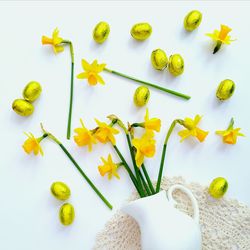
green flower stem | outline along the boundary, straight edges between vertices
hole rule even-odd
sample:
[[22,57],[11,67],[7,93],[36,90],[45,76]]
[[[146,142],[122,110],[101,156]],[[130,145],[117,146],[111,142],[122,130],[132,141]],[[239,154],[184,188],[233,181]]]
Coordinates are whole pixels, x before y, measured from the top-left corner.
[[143,172],[146,179],[149,187],[152,194],[155,194],[155,190],[152,183],[150,178],[148,174],[145,166],[144,163],[143,163],[141,167],[142,167]]
[[133,162],[134,170],[136,174],[136,178],[138,182],[138,186],[140,190],[141,189],[145,196],[144,190],[143,192],[142,184],[139,172],[140,172],[140,171],[136,164],[135,157],[131,142],[130,137],[128,133],[126,133],[126,137],[128,144],[129,148],[132,161]]
[[179,97],[184,99],[189,100],[191,97],[187,95],[177,92],[173,90],[167,89],[151,83],[141,80],[138,79],[131,76],[129,76],[125,74],[118,72],[117,71],[106,68],[104,70],[110,73],[126,78],[134,81],[145,85],[168,93]]
[[74,80],[74,51],[72,42],[68,40],[63,40],[62,43],[68,44],[70,48],[71,60],[71,76],[70,93],[70,100],[68,116],[67,133],[67,139],[70,139],[71,133],[71,122],[72,114],[73,98]]
[[156,192],[157,194],[160,190],[161,181],[162,177],[163,170],[165,159],[165,157],[167,146],[168,141],[171,134],[176,124],[178,123],[182,125],[183,124],[183,120],[177,119],[173,121],[167,133],[164,143],[162,153],[160,165],[160,169],[159,170],[157,184],[156,188]]
[[[37,138],[37,139],[39,143],[49,135],[46,133],[44,133],[41,137]],[[25,134],[26,134],[26,133],[25,132]]]
[[[145,166],[143,162],[142,167],[141,165],[144,175],[146,178],[149,188],[150,189],[152,194],[154,194],[155,193],[152,183],[145,167]],[[132,147],[129,135],[127,135],[127,139],[131,154],[131,157],[134,162],[135,162],[134,150],[136,150]],[[136,165],[136,163],[134,163],[136,167],[138,170],[139,173],[142,180],[142,181],[146,182],[145,181],[142,174],[141,173],[140,169],[138,169]],[[131,133],[131,129],[130,132],[131,138],[133,138],[133,135]],[[149,191],[148,194],[150,195]],[[136,124],[138,123],[133,123]],[[132,124],[131,127],[133,126]],[[147,188],[145,187],[146,188],[147,191]],[[145,183],[144,185],[145,186]]]
[[229,125],[227,129],[228,130],[233,129],[234,123],[234,118],[231,118]]
[[140,196],[140,197],[144,197],[142,190],[138,187],[138,183],[133,173],[127,163],[120,151],[117,147],[118,146],[114,145],[113,146],[120,159],[123,163],[123,165],[127,171],[137,191]]
[[213,54],[215,54],[218,50],[219,52],[220,47],[221,49],[222,42],[221,41],[217,41],[217,43],[214,49]]
[[140,127],[144,128],[144,126],[145,128],[144,123],[134,123],[130,126],[133,127]]
[[140,170],[139,171],[139,176],[141,179],[144,187],[148,196],[152,195],[152,194],[143,176]]
[[77,169],[79,172],[87,182],[92,188],[95,192],[109,208],[112,209],[112,206],[108,201],[102,194],[83,171],[75,160],[72,156],[64,146],[55,136],[50,133],[46,132],[41,125],[42,128],[44,132],[44,137],[46,134],[46,138],[48,136],[50,138],[61,147],[61,148],[71,161]]

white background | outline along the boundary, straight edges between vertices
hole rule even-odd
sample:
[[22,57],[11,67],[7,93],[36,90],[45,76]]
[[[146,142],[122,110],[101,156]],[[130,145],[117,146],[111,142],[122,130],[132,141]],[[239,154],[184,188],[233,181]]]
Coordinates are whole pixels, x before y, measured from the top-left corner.
[[[157,177],[162,146],[166,132],[173,119],[199,114],[204,115],[199,127],[211,131],[205,142],[201,144],[191,139],[180,144],[177,133],[181,128],[176,128],[169,142],[165,167],[165,173],[169,176],[182,176],[188,181],[195,181],[207,186],[214,177],[221,176],[226,177],[230,185],[226,198],[234,198],[250,206],[249,185],[250,172],[249,161],[249,131],[250,127],[249,110],[250,103],[249,72],[249,44],[250,2],[219,2],[126,2],[48,2],[1,2],[0,7],[1,38],[0,43],[0,81],[1,85],[0,98],[0,129],[1,133],[0,176],[1,203],[0,208],[0,250],[88,249],[93,246],[96,234],[102,229],[105,223],[128,197],[133,189],[129,179],[123,170],[118,171],[122,179],[109,181],[99,175],[97,170],[101,156],[107,157],[108,153],[112,154],[114,159],[118,160],[110,145],[96,145],[92,153],[88,153],[86,148],[78,148],[73,140],[66,141],[66,124],[68,112],[70,73],[70,55],[67,47],[62,54],[54,55],[51,47],[41,46],[41,35],[51,35],[53,28],[58,27],[62,37],[73,41],[75,52],[75,75],[81,72],[81,57],[91,61],[96,58],[101,62],[107,62],[107,67],[192,95],[191,100],[186,101],[152,89],[148,107],[152,117],[160,117],[162,121],[162,130],[157,136],[157,152],[155,158],[145,160],[153,180]],[[137,86],[134,82],[103,72],[102,76],[106,82],[106,86],[89,87],[85,81],[75,79],[75,85],[72,128],[80,126],[79,118],[83,118],[87,127],[91,128],[95,126],[94,117],[104,120],[107,115],[114,113],[126,121],[134,122],[143,120],[145,108],[136,108],[133,103],[133,94]],[[32,132],[37,136],[41,136],[40,121],[63,142],[88,175],[112,203],[115,209],[111,212],[94,193],[57,145],[47,139],[42,142],[44,157],[24,154],[21,146],[25,138],[24,131]],[[58,219],[58,211],[62,203],[53,198],[49,190],[52,182],[62,180],[70,186],[72,195],[69,201],[75,206],[76,216],[74,224],[68,227],[61,226]],[[169,56],[174,53],[179,53],[185,58],[185,73],[181,76],[174,79],[167,71],[157,72],[152,68],[149,60],[151,51],[159,47],[164,49]],[[22,97],[22,88],[31,80],[39,81],[43,88],[42,96],[35,103],[35,112],[31,117],[22,118],[12,111],[11,106],[13,99]],[[233,28],[231,35],[238,40],[229,46],[223,48],[216,55],[212,55],[213,43],[204,34],[219,28],[222,23]],[[237,145],[225,145],[213,131],[227,127],[231,117],[235,118],[236,126],[240,126],[247,137],[239,139]],[[135,42],[130,35],[131,25],[142,21],[148,21],[154,29],[151,37],[146,42]],[[215,93],[218,83],[227,78],[233,79],[236,84],[235,94],[230,100],[222,103],[216,100]],[[183,28],[183,18],[191,9],[198,9],[204,14],[200,28],[192,33],[186,33]],[[107,21],[111,27],[110,37],[103,45],[96,45],[92,38],[92,29],[101,20]],[[121,132],[117,139],[119,146],[128,160],[129,153],[123,136]]]

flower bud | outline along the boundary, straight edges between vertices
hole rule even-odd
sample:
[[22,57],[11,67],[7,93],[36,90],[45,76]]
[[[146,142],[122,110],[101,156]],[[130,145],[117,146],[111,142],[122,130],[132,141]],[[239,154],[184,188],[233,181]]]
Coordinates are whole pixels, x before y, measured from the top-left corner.
[[70,196],[71,192],[69,188],[65,183],[61,182],[54,182],[51,186],[50,190],[51,190],[52,195],[56,198],[60,200],[67,200]]
[[95,41],[96,42],[101,44],[102,43],[108,38],[110,31],[110,27],[108,23],[101,21],[103,22],[99,22],[95,27],[93,31],[93,38]]
[[228,79],[224,80],[219,84],[219,85],[216,92],[216,97],[220,100],[226,100],[230,98],[233,94],[235,89],[235,84],[232,80]]
[[132,28],[130,33],[134,39],[142,41],[147,39],[151,34],[152,32],[152,28],[150,24],[146,23],[139,23],[135,24]]
[[19,115],[24,116],[28,116],[32,114],[34,110],[34,106],[30,103],[25,100],[21,99],[16,99],[12,104],[12,109]]
[[72,224],[74,220],[75,216],[75,213],[73,205],[69,204],[70,203],[66,203],[62,205],[59,212],[59,218],[62,224],[66,226]]
[[163,50],[159,49],[154,50],[151,54],[151,62],[153,67],[158,70],[162,70],[167,67],[168,62],[168,58],[166,54]]
[[23,91],[23,96],[26,101],[32,102],[36,100],[40,95],[42,91],[42,87],[41,86],[38,82],[34,81],[30,81],[32,82],[29,82],[26,86]]
[[141,107],[147,104],[149,100],[150,94],[150,93],[149,89],[145,86],[141,86],[137,88],[134,94],[134,102],[136,106]]
[[200,24],[202,20],[202,13],[197,10],[192,10],[194,11],[189,12],[186,16],[184,20],[184,28],[188,31],[192,31],[199,27]]
[[175,76],[181,75],[183,73],[184,69],[184,61],[180,54],[173,54],[175,55],[171,55],[169,59],[169,63],[168,66],[169,72]]
[[209,191],[209,193],[212,197],[217,199],[223,197],[224,195],[227,191],[228,187],[228,183],[226,179],[222,177],[216,177],[212,182],[209,187],[208,193]]

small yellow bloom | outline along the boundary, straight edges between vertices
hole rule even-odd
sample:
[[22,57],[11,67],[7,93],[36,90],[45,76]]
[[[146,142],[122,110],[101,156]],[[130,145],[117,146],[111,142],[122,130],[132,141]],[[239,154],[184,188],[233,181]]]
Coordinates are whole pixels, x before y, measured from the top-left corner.
[[98,126],[98,128],[94,135],[95,135],[95,138],[102,143],[106,143],[110,141],[114,146],[116,143],[116,141],[114,135],[119,133],[120,132],[116,129],[103,122],[98,121],[100,120],[95,119],[96,122]]
[[37,138],[36,139],[32,133],[25,133],[26,136],[27,134],[28,139],[26,140],[25,141],[22,147],[23,147],[24,151],[28,154],[32,153],[33,151],[34,155],[38,155],[40,153],[42,156],[43,154],[43,153],[42,149],[40,145],[40,141],[41,141],[43,137]]
[[63,38],[59,37],[59,31],[57,27],[53,32],[52,34],[52,38],[50,38],[46,36],[42,36],[42,44],[45,45],[52,45],[54,52],[57,53],[64,51],[64,48],[62,44],[61,46],[61,44],[63,40]]
[[96,85],[99,81],[99,83],[104,85],[105,83],[103,79],[99,74],[99,73],[103,71],[106,65],[107,64],[98,64],[96,59],[91,63],[93,64],[89,64],[86,60],[82,59],[82,67],[84,70],[85,71],[77,75],[77,78],[80,79],[87,79],[90,86],[91,85]]
[[95,144],[96,142],[96,141],[91,131],[86,128],[83,123],[82,119],[80,119],[80,120],[82,127],[80,128],[76,128],[74,131],[78,134],[74,136],[74,140],[79,147],[86,146],[87,144],[89,152],[90,151],[92,151],[92,144]]
[[244,136],[244,134],[240,133],[239,132],[241,128],[235,128],[235,129],[233,128],[234,122],[233,118],[232,118],[229,126],[226,130],[222,130],[216,131],[216,134],[221,135],[223,139],[223,142],[227,144],[236,144],[237,140],[237,137],[240,136]]
[[108,174],[108,178],[109,180],[114,176],[118,179],[120,179],[120,177],[117,172],[118,166],[118,165],[114,163],[110,154],[109,153],[108,158],[106,161],[102,156],[101,159],[104,165],[102,165],[98,166],[98,169],[102,177],[103,176],[106,174]]
[[214,30],[214,32],[212,33],[205,34],[210,37],[215,41],[219,41],[225,44],[229,44],[233,41],[235,40],[231,40],[231,36],[228,35],[228,34],[232,29],[225,25],[221,25],[221,27],[220,31],[218,30]]
[[156,149],[155,143],[157,142],[154,139],[154,134],[152,130],[146,130],[146,131],[142,137],[133,139],[132,142],[133,145],[136,149],[136,153],[135,158],[137,167],[140,167],[142,164],[144,160],[144,157],[153,157],[155,153]]
[[144,119],[144,125],[145,129],[149,130],[153,130],[157,132],[159,132],[161,127],[161,120],[157,118],[153,118],[149,119],[149,114],[148,109],[146,109],[146,113]]
[[185,118],[183,125],[186,129],[180,131],[178,134],[181,138],[181,142],[185,139],[189,137],[189,136],[193,136],[197,138],[200,142],[203,142],[208,134],[208,132],[200,129],[200,128],[197,127],[198,124],[201,119],[201,116],[197,115],[196,115],[194,119],[194,120],[190,118]]

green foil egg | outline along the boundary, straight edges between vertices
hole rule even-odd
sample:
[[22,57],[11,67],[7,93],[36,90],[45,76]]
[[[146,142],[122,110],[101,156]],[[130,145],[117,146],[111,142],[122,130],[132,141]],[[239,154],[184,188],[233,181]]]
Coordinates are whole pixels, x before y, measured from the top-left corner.
[[224,80],[223,80],[219,85],[216,92],[216,97],[220,100],[226,100],[230,98],[233,94],[235,90],[235,84],[232,80],[228,79]]
[[212,197],[217,199],[223,197],[226,192],[227,192],[228,188],[228,183],[226,179],[222,177],[216,177],[212,182],[209,187],[209,193]]
[[137,88],[134,94],[134,102],[136,106],[141,107],[147,104],[149,100],[150,96],[150,92],[148,88],[145,86],[141,86]]
[[30,81],[32,82],[29,82],[26,86],[23,91],[23,95],[24,99],[30,102],[32,102],[36,100],[40,95],[42,91],[42,87],[41,86],[38,82],[34,81]]
[[51,190],[52,195],[56,198],[60,200],[66,200],[70,197],[71,193],[70,189],[65,183],[61,182],[54,182],[51,186],[50,190]]
[[194,11],[189,12],[186,16],[184,20],[184,28],[188,31],[192,31],[199,27],[200,24],[202,20],[202,13],[197,10],[192,10]]
[[73,223],[73,222],[75,218],[75,211],[73,205],[70,204],[70,203],[66,203],[62,205],[59,212],[59,217],[60,221],[63,225],[67,226]]
[[175,76],[181,75],[184,71],[184,61],[181,55],[179,54],[173,54],[175,55],[171,55],[169,59],[169,62],[168,66],[169,72]]
[[93,31],[93,38],[95,41],[96,42],[101,44],[102,43],[108,38],[110,31],[110,27],[108,23],[101,21],[103,22],[99,22],[95,27]]
[[16,99],[12,104],[12,108],[18,115],[23,116],[27,116],[31,115],[34,111],[34,106],[30,103],[27,101],[23,99]]
[[161,49],[157,49],[153,51],[152,50],[151,57],[151,63],[153,67],[157,70],[162,70],[167,67],[168,63],[168,58],[165,52]]
[[150,24],[146,23],[138,23],[136,24],[135,24],[132,28],[130,32],[133,38],[140,41],[147,40],[145,39],[149,38],[152,32],[152,28]]

